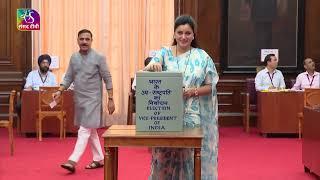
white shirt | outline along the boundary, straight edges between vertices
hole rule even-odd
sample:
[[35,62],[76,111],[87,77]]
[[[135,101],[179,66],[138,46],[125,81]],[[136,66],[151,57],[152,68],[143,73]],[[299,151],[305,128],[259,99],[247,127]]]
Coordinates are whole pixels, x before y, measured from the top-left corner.
[[39,70],[35,70],[33,71],[32,71],[28,74],[24,88],[32,87],[32,89],[37,90],[39,90],[39,87],[42,86],[57,86],[57,82],[54,74],[49,71],[48,72],[46,76],[41,77],[40,74]]
[[272,72],[274,73],[269,73],[267,68],[264,69],[258,72],[255,78],[255,87],[257,91],[260,91],[269,89],[269,87],[281,88],[285,88],[285,84],[284,79],[282,72],[276,69]]
[[296,81],[293,87],[292,86],[292,90],[302,90],[306,88],[319,88],[320,86],[320,73],[315,71],[313,75],[314,76],[311,76],[306,72],[301,73],[297,76]]

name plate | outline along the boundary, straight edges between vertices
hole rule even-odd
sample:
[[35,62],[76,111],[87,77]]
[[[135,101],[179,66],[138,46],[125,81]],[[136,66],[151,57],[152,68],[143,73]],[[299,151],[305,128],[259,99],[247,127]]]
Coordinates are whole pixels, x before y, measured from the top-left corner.
[[137,72],[136,77],[137,77],[136,90],[136,131],[183,131],[183,84],[182,73],[172,72]]

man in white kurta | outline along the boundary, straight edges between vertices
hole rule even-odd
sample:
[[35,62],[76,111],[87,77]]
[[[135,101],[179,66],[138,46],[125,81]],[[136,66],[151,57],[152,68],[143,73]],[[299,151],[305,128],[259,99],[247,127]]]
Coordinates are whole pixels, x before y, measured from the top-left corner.
[[92,37],[92,33],[88,30],[85,29],[78,32],[78,43],[80,48],[79,52],[74,53],[71,57],[66,74],[58,92],[54,93],[54,97],[60,96],[63,91],[69,87],[72,82],[74,83],[74,93],[75,115],[75,120],[74,118],[75,125],[80,126],[78,133],[78,138],[73,152],[66,163],[62,163],[61,167],[71,172],[75,172],[75,166],[78,161],[85,150],[87,144],[89,141],[94,160],[85,169],[92,169],[104,166],[102,162],[104,158],[96,128],[104,127],[104,123],[102,115],[102,91],[103,85],[102,80],[105,82],[108,95],[107,107],[110,115],[114,112],[115,106],[114,108],[113,96],[111,75],[104,56],[91,49]]

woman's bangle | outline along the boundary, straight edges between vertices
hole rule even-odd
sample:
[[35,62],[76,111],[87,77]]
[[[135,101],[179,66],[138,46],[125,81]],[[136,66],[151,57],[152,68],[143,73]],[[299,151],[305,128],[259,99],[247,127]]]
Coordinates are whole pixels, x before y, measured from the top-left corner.
[[198,88],[195,88],[194,94],[196,98],[197,97],[199,96],[198,92]]

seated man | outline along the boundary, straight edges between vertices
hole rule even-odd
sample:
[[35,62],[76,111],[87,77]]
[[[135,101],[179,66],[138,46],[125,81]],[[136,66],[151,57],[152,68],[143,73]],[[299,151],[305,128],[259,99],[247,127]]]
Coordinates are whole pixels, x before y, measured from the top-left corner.
[[294,90],[302,90],[306,88],[319,88],[320,86],[320,76],[319,72],[316,72],[315,69],[315,62],[310,58],[306,58],[304,61],[304,67],[306,71],[306,72],[301,73],[297,76],[296,81],[294,85],[291,89]]
[[266,64],[266,68],[258,72],[255,78],[255,87],[257,91],[259,91],[271,89],[281,89],[285,88],[285,84],[284,79],[282,72],[276,69],[278,65],[278,61],[275,55],[273,54],[269,54],[265,57],[264,62],[265,66]]
[[54,74],[49,71],[49,67],[51,63],[51,57],[47,54],[43,54],[38,57],[38,62],[39,68],[38,70],[34,70],[29,73],[27,77],[25,86],[23,87],[27,90],[39,90],[39,87],[42,86],[57,86],[56,78],[55,78]]

